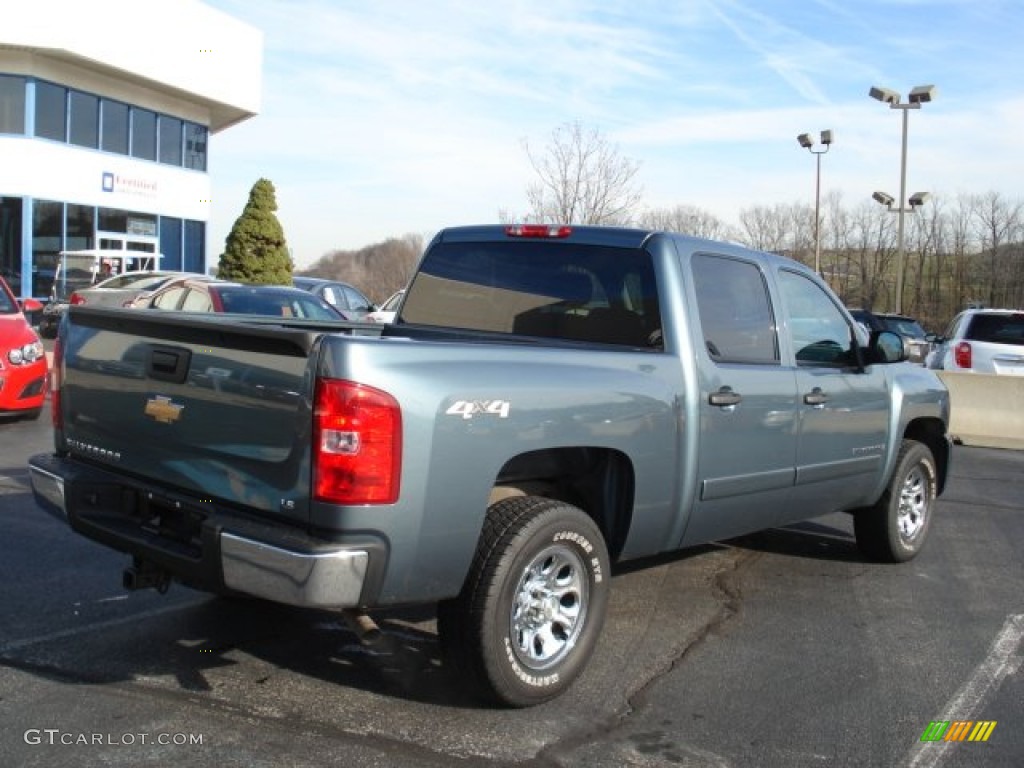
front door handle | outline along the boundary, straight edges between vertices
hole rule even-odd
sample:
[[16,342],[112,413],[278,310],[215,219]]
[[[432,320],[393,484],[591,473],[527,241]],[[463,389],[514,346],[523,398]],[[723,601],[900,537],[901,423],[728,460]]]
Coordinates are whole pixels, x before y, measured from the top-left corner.
[[710,394],[709,401],[711,405],[724,407],[735,406],[742,401],[742,396],[738,393],[734,392],[730,387],[724,386],[716,392]]
[[818,387],[816,387],[809,393],[805,394],[803,399],[806,404],[816,407],[823,407],[829,400],[829,396]]

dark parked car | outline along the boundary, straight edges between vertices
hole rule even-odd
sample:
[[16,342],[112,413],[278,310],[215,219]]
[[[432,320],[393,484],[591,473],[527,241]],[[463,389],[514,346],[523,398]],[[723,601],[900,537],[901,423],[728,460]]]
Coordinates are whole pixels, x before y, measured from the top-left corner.
[[199,277],[173,281],[134,306],[142,308],[196,312],[246,314],[316,320],[347,320],[344,314],[319,297],[297,288],[284,286],[250,285]]
[[897,333],[906,339],[910,361],[923,365],[931,348],[931,344],[924,329],[915,319],[903,315],[886,313],[876,313],[863,309],[851,309],[850,312],[854,319],[861,323],[870,331],[889,331]]
[[348,318],[354,320],[363,320],[366,314],[375,310],[377,306],[360,291],[349,283],[313,277],[296,276],[292,278],[294,286],[317,295],[339,310]]

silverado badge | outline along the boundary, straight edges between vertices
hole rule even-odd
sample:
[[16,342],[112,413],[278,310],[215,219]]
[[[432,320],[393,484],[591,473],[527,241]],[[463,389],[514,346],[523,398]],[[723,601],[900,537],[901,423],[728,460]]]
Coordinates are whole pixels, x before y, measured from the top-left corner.
[[169,397],[158,395],[148,399],[144,411],[145,415],[152,417],[159,423],[165,423],[169,424],[175,422],[179,419],[184,406],[173,402]]

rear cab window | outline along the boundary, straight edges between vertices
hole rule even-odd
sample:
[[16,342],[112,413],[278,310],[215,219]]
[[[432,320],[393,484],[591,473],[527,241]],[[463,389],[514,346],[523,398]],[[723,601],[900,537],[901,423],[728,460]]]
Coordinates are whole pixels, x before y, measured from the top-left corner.
[[440,242],[430,249],[405,297],[402,316],[405,323],[645,348],[660,348],[661,318],[651,255],[643,249],[530,241]]

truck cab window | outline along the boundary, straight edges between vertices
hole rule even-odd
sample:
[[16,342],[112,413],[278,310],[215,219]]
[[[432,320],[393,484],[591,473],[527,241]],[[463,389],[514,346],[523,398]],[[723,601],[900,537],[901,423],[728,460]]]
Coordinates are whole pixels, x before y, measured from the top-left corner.
[[779,272],[779,285],[785,301],[788,331],[792,342],[797,364],[801,366],[824,366],[847,367],[855,361],[853,329],[846,321],[841,311],[820,286],[801,274],[784,270]]
[[708,254],[697,254],[691,259],[701,327],[707,352],[715,362],[777,364],[779,359],[774,320],[764,279],[759,268],[754,263]]

